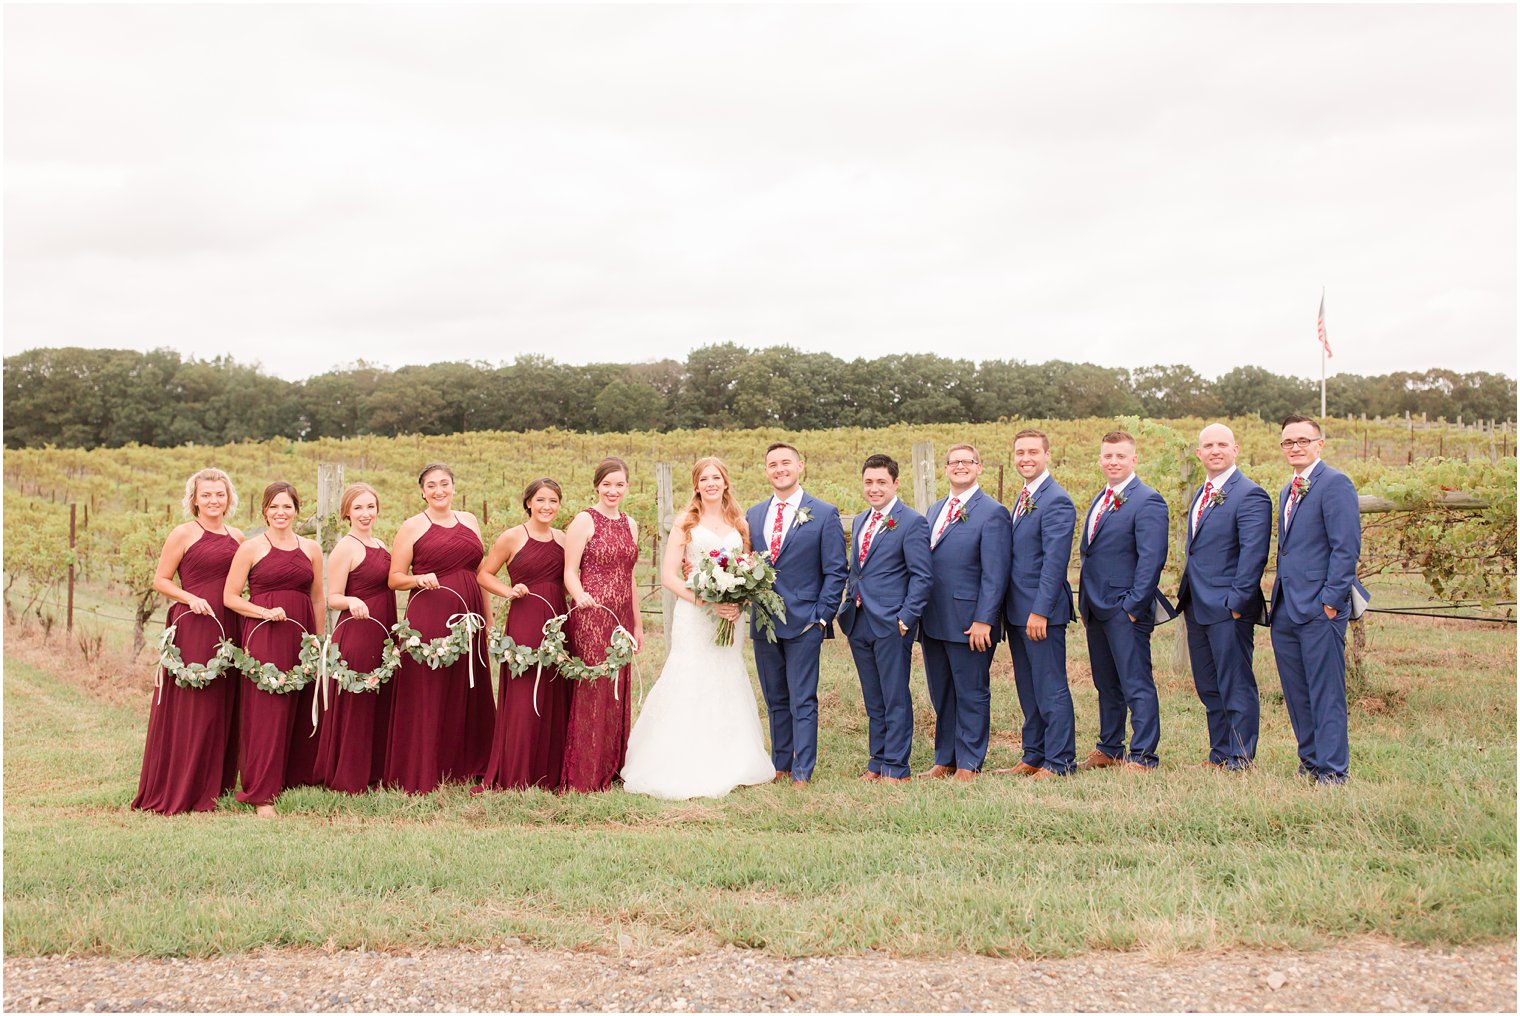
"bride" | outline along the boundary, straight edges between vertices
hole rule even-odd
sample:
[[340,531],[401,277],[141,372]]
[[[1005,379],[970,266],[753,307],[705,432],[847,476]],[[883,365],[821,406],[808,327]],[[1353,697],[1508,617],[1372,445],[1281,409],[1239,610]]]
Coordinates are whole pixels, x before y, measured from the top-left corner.
[[693,498],[675,521],[662,563],[661,582],[679,598],[672,617],[667,661],[631,731],[622,776],[625,791],[674,800],[725,795],[736,786],[771,783],[776,773],[763,741],[755,697],[741,655],[744,625],[736,625],[734,644],[722,648],[713,643],[719,617],[738,619],[738,604],[703,605],[686,586],[682,566],[721,548],[742,552],[748,544],[747,525],[730,489],[727,469],[718,458],[700,459],[692,468]]

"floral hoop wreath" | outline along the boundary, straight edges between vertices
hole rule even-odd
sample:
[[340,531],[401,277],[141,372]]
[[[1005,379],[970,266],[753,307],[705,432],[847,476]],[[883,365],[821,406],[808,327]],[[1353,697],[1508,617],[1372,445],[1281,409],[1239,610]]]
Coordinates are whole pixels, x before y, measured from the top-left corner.
[[[551,616],[542,627],[542,639],[538,647],[521,645],[503,633],[491,635],[487,643],[490,660],[502,662],[514,678],[524,675],[529,667],[535,667],[533,697],[534,715],[539,715],[537,693],[544,665],[552,666],[565,679],[580,681],[590,681],[610,677],[634,660],[636,645],[633,635],[623,627],[612,610],[600,604],[594,605],[612,615],[616,624],[602,664],[588,665],[566,651],[566,635],[563,629],[571,613],[580,608],[572,606],[565,614]],[[553,611],[553,605],[544,597],[529,593],[545,603]],[[618,689],[615,681],[613,686],[614,700],[618,699]]]
[[[316,647],[319,663],[318,679],[319,693],[313,696],[311,737],[315,734],[320,712],[329,708],[329,678],[335,683],[340,691],[355,693],[376,692],[393,677],[400,664],[400,652],[391,636],[391,631],[380,621],[372,616],[361,619],[350,614],[338,621],[329,634],[321,640],[309,634],[303,636],[303,651],[309,639]],[[379,666],[372,671],[361,673],[354,671],[343,657],[335,641],[336,630],[350,620],[368,620],[378,625],[385,637]]]
[[[295,624],[302,629],[301,650],[295,667],[285,672],[272,663],[261,662],[242,649],[227,642],[233,655],[233,664],[249,678],[259,690],[274,694],[287,694],[304,689],[320,672],[321,642],[307,631],[304,625],[292,618],[287,617],[283,621]],[[272,622],[265,618],[248,631],[248,638],[261,626]]]
[[432,589],[422,588],[413,591],[412,596],[427,592],[447,591],[459,599],[463,611],[450,616],[446,623],[449,635],[425,641],[403,616],[392,629],[399,647],[419,663],[435,670],[451,666],[463,655],[468,659],[469,688],[474,688],[474,665],[476,653],[472,651],[474,636],[484,630],[485,622],[481,615],[470,610],[467,602],[455,589],[441,585]]
[[[225,630],[216,614],[200,615],[187,609],[174,623],[166,627],[159,640],[159,657],[160,669],[156,672],[155,683],[158,694],[158,702],[162,701],[163,674],[167,672],[179,687],[205,688],[235,664],[229,650],[233,648],[227,639]],[[207,662],[184,664],[179,647],[174,642],[179,624],[187,616],[199,616],[208,617],[215,622],[221,634],[214,654]]]

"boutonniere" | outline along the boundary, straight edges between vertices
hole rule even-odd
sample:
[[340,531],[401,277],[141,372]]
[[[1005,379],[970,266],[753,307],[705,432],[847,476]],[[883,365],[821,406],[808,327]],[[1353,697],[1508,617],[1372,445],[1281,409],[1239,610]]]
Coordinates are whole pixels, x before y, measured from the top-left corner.
[[1312,485],[1311,481],[1305,480],[1295,480],[1297,495],[1300,500],[1309,493]]
[[888,532],[895,530],[897,527],[897,522],[896,518],[888,516],[882,524],[881,529]]
[[808,523],[813,519],[810,510],[804,506],[800,506],[797,511],[795,524],[799,526]]
[[1216,507],[1222,505],[1225,501],[1225,495],[1222,489],[1212,491],[1207,504],[1212,507]]
[[959,505],[951,515],[949,521],[950,523],[955,524],[963,523],[968,520],[968,512],[965,505]]
[[1129,498],[1127,494],[1120,492],[1115,492],[1112,498],[1112,510],[1117,510],[1125,504]]

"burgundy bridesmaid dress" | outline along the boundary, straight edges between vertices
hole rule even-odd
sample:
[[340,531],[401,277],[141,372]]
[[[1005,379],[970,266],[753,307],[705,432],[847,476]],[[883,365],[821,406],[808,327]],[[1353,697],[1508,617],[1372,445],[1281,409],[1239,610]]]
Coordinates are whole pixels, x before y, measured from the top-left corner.
[[[537,681],[535,710],[535,667],[514,678],[504,664],[500,672],[500,689],[491,759],[483,784],[494,789],[559,788],[570,697],[569,683],[552,667],[544,667]],[[517,644],[537,647],[542,641],[542,627],[549,618],[565,613],[566,602],[563,582],[564,550],[556,540],[537,541],[530,537],[508,566],[509,585],[525,584],[532,593],[549,601],[549,605],[532,595],[513,600],[507,615],[506,632]]]
[[[229,670],[205,688],[180,687],[166,672],[160,671],[161,688],[154,689],[138,790],[130,807],[167,814],[214,810],[217,798],[235,785],[236,746],[235,725],[239,673]],[[213,534],[203,529],[201,536],[184,551],[177,570],[180,587],[210,602],[222,627],[210,617],[193,614],[186,605],[175,603],[169,609],[166,625],[179,625],[175,640],[184,663],[206,663],[214,656],[224,629],[231,640],[239,638],[238,616],[223,606],[223,587],[239,542],[229,533]]]
[[[316,774],[323,784],[334,790],[358,794],[379,783],[384,772],[384,755],[393,691],[389,681],[374,692],[346,692],[329,685],[330,708],[321,716]],[[364,546],[364,559],[348,573],[345,594],[364,601],[372,619],[351,619],[348,609],[340,614],[333,631],[333,639],[349,668],[361,674],[378,668],[389,631],[397,619],[396,596],[388,585],[391,558],[387,548]]]
[[[474,646],[474,688],[469,687],[469,660],[463,655],[451,666],[433,670],[403,652],[401,666],[395,678],[384,769],[384,785],[415,793],[428,793],[444,782],[474,782],[484,775],[489,761],[495,712],[490,673],[480,635]],[[426,641],[448,635],[447,619],[466,610],[482,615],[484,602],[474,573],[484,554],[479,536],[461,521],[447,527],[430,522],[429,528],[414,542],[412,574],[436,573],[443,589],[411,591],[406,610],[407,621]]]
[[[271,804],[282,790],[297,784],[291,781],[291,758],[299,753],[294,739],[310,727],[309,698],[306,717],[300,717],[302,694],[275,694],[259,690],[247,676],[242,678],[239,727],[241,788],[236,800],[257,805]],[[284,670],[292,670],[298,661],[302,631],[314,632],[315,621],[310,591],[314,576],[311,560],[302,549],[282,550],[271,545],[270,551],[249,570],[249,601],[258,606],[268,608],[281,607],[291,621],[261,623],[255,619],[244,620],[243,649],[257,661],[272,663]]]
[[[618,624],[633,632],[636,606],[632,601],[631,580],[638,553],[626,513],[612,520],[593,509],[588,511],[595,528],[581,559],[581,586],[615,616],[595,606],[574,610],[566,627],[570,653],[590,665],[603,662],[612,632]],[[624,764],[630,723],[629,668],[625,667],[612,679],[573,682],[561,783],[562,789],[589,792],[608,790]]]

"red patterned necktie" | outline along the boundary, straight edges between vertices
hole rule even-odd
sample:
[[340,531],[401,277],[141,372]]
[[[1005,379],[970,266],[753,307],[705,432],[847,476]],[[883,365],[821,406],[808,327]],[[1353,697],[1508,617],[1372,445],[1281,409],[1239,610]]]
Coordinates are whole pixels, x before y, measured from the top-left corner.
[[1193,529],[1195,533],[1201,521],[1202,516],[1205,509],[1208,505],[1210,497],[1212,493],[1212,485],[1211,481],[1206,481],[1195,517],[1193,525]]
[[1093,538],[1099,523],[1106,512],[1113,498],[1114,493],[1112,488],[1106,488],[1103,499],[1093,519],[1088,536],[1090,542]]
[[1297,503],[1301,499],[1305,480],[1300,476],[1295,476],[1292,482],[1288,504],[1284,510],[1284,527],[1286,528]]
[[937,544],[948,527],[954,520],[959,501],[959,497],[952,497],[949,502],[944,521],[934,536],[933,544]]
[[1015,509],[1015,518],[1023,517],[1021,516],[1027,512],[1031,499],[1029,489],[1026,485],[1021,491]]
[[769,546],[770,557],[773,563],[779,554],[781,543],[785,502],[778,502],[776,514],[772,529]]
[[876,527],[883,517],[880,511],[874,512],[867,529],[863,537],[859,557],[859,563],[863,564],[867,556],[868,550],[876,530]]

